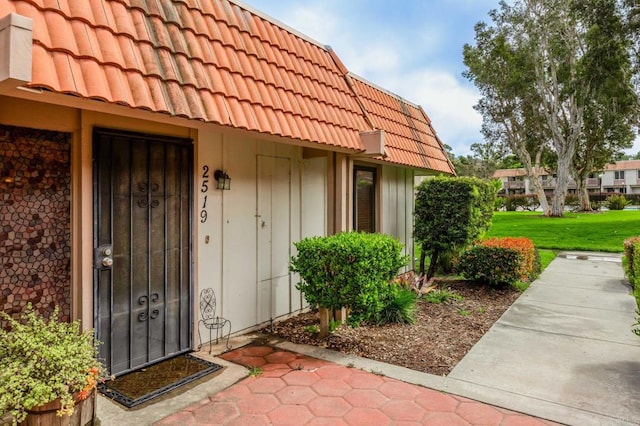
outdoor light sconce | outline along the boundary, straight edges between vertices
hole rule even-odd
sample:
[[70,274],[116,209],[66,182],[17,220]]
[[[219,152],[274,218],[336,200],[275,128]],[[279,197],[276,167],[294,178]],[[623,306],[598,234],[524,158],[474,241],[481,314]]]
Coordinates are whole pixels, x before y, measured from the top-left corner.
[[231,179],[227,173],[222,170],[216,170],[214,173],[214,177],[217,183],[216,188],[220,190],[230,190],[230,185]]

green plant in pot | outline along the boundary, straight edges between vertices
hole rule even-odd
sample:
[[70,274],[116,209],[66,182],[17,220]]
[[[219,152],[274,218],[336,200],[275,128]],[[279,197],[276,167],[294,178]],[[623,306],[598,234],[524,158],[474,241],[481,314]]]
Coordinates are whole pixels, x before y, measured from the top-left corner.
[[47,320],[38,315],[29,304],[17,320],[0,311],[0,321],[7,326],[0,328],[0,418],[8,414],[13,417],[13,424],[19,423],[27,418],[29,411],[46,404],[58,401],[57,416],[72,416],[75,404],[91,395],[104,374],[104,368],[97,359],[97,346],[92,329],[81,333],[79,321],[70,323],[58,321],[58,307],[54,310],[51,319]]

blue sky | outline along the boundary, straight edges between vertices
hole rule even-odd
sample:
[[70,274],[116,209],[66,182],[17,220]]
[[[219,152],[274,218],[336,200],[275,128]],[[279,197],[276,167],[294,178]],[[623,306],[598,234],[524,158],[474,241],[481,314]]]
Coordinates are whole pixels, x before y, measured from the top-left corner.
[[479,97],[475,87],[461,75],[465,68],[462,59],[462,51],[464,43],[473,43],[474,25],[479,21],[489,21],[488,12],[498,6],[498,0],[245,0],[245,3],[321,43],[332,47],[350,71],[423,107],[430,117],[441,140],[452,147],[456,155],[470,154],[469,145],[483,140],[480,130],[482,118],[472,109]]

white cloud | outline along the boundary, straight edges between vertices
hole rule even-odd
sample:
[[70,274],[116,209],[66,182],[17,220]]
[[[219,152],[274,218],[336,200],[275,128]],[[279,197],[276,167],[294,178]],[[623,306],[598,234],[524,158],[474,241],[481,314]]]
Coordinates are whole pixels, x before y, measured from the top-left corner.
[[[466,85],[461,76],[461,45],[451,45],[452,31],[459,31],[459,24],[444,20],[445,16],[426,14],[420,27],[403,25],[384,16],[365,16],[366,6],[356,1],[333,0],[313,1],[269,3],[270,8],[279,20],[320,43],[332,47],[349,70],[382,87],[422,106],[430,117],[441,140],[452,147],[456,155],[467,155],[471,144],[483,140],[480,131],[482,118],[473,108],[479,96],[472,86]],[[447,6],[462,12],[478,7],[474,0],[443,0]]]
[[281,20],[285,23],[295,23],[295,30],[315,40],[321,44],[330,44],[329,42],[337,33],[340,22],[340,15],[338,14],[324,3],[316,4],[299,4],[283,11]]
[[472,108],[478,101],[480,95],[471,87],[465,86],[449,72],[435,69],[421,69],[414,72],[391,75],[379,78],[385,81],[380,85],[414,103],[421,105],[430,118],[435,129],[443,143],[449,144],[457,155],[465,155],[470,153],[469,147],[473,143],[482,141],[480,130],[482,123],[482,116]]

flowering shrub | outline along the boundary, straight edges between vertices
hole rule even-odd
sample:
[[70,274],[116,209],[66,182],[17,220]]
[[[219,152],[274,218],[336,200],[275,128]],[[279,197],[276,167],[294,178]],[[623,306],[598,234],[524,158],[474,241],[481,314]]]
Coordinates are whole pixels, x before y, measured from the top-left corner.
[[539,272],[539,262],[536,250],[531,240],[527,238],[518,238],[509,237],[505,238],[492,238],[478,243],[461,254],[457,268],[458,272],[467,278],[484,282],[494,285],[505,283],[513,284],[518,281],[532,280]]
[[96,358],[97,350],[92,329],[81,333],[79,322],[66,323],[55,320],[58,316],[58,308],[55,309],[50,320],[45,320],[36,314],[29,304],[18,320],[12,318],[4,312],[0,312],[0,318],[8,324],[8,330],[0,329],[0,418],[6,413],[12,414],[15,423],[19,423],[27,417],[27,410],[59,399],[61,408],[57,411],[58,416],[71,415],[74,410],[75,401],[87,398],[102,378],[103,368]]
[[633,332],[639,336],[640,336],[640,235],[626,239],[623,244],[625,256],[623,260],[623,265],[627,276],[634,289],[633,293],[636,299],[638,310],[638,315],[637,322],[634,326]]
[[395,297],[390,282],[409,259],[402,255],[402,245],[394,238],[386,235],[354,232],[346,232],[326,237],[310,237],[294,244],[299,254],[291,259],[291,271],[299,273],[302,280],[296,287],[303,293],[308,303],[331,309],[350,308],[352,319],[378,322],[380,314],[386,303]]
[[625,267],[625,272],[631,284],[635,286],[640,279],[640,262],[638,258],[640,255],[640,236],[636,236],[627,239],[623,242],[625,259],[624,265]]

